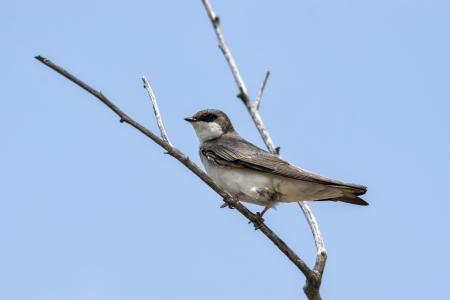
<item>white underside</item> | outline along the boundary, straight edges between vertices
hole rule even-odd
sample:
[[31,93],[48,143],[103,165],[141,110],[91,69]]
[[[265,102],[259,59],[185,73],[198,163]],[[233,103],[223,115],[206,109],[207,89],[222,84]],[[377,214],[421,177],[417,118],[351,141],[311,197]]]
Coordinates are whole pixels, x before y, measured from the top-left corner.
[[[250,170],[242,168],[220,167],[209,163],[207,159],[202,157],[202,161],[209,176],[222,188],[232,195],[241,194],[240,200],[260,205],[272,207],[279,202],[290,202],[325,199],[340,197],[344,194],[338,189],[319,184],[298,180],[283,177],[267,173]],[[272,198],[274,193],[278,195],[277,199]]]

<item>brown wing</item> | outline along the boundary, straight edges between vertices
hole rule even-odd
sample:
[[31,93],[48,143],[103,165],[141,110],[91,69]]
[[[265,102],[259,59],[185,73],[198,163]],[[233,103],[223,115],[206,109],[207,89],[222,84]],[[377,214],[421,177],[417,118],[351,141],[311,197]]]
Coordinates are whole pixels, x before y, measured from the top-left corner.
[[225,135],[213,142],[207,142],[202,145],[200,150],[203,155],[211,162],[219,165],[240,168],[244,167],[259,171],[290,178],[305,181],[341,188],[348,189],[355,195],[363,195],[366,191],[366,187],[361,185],[346,183],[315,174],[301,169],[281,159],[277,156],[265,151],[235,135],[229,136]]

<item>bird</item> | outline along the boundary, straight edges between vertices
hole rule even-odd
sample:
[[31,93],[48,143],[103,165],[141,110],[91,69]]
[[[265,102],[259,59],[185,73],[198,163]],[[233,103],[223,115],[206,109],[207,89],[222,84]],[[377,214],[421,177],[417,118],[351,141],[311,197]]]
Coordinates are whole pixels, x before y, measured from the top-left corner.
[[280,203],[289,203],[301,201],[336,201],[363,206],[369,205],[366,201],[359,197],[367,192],[367,187],[362,185],[343,182],[316,174],[302,169],[275,155],[256,146],[240,136],[234,128],[229,118],[223,111],[216,109],[205,109],[195,113],[193,116],[185,118],[187,122],[191,123],[200,142],[199,155],[207,173],[217,185],[230,194],[235,202],[241,201],[264,206],[262,212],[258,213],[261,217],[268,209],[273,208]]

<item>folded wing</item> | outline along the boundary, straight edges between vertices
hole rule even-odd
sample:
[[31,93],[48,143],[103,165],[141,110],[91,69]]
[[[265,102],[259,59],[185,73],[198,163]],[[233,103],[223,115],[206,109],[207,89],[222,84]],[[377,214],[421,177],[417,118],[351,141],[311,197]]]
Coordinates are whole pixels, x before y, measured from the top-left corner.
[[337,200],[359,205],[367,205],[368,203],[357,196],[363,195],[368,190],[365,186],[351,183],[347,183],[322,176],[302,169],[295,166],[273,154],[267,152],[235,135],[223,136],[218,140],[213,143],[204,143],[200,150],[208,159],[211,162],[219,165],[240,168],[249,168],[257,171],[264,172],[298,180],[310,182],[340,189],[344,195],[338,199],[325,199],[328,200]]

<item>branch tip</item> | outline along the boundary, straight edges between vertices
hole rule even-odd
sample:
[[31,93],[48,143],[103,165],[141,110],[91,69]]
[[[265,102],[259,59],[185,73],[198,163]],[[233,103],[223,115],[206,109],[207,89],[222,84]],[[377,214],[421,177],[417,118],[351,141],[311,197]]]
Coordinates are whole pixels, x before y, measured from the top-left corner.
[[262,95],[264,91],[267,81],[270,75],[270,71],[267,71],[263,79],[262,83],[255,100],[255,106],[258,111],[260,106]]
[[164,126],[155,95],[152,88],[151,88],[150,84],[145,76],[143,74],[142,79],[144,87],[146,90],[151,101],[154,113],[157,123],[162,139],[171,145],[166,131]]
[[47,59],[46,58],[40,55],[36,55],[38,56],[34,56],[34,58],[42,62],[43,62]]

